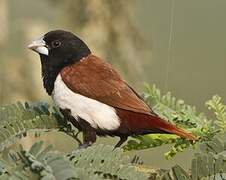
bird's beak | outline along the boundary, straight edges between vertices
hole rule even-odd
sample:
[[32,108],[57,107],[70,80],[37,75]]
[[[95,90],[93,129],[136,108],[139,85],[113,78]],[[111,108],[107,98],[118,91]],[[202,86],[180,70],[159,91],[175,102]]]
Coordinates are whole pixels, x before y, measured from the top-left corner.
[[28,48],[40,54],[43,54],[48,56],[49,52],[48,48],[47,47],[46,43],[43,39],[43,37],[39,38],[31,42],[28,46]]

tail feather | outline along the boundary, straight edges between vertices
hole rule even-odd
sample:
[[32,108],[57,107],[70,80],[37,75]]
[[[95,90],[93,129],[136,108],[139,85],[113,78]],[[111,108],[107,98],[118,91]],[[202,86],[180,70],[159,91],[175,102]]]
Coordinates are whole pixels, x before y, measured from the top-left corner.
[[155,114],[151,115],[149,114],[139,113],[131,111],[127,111],[122,109],[116,108],[117,112],[117,114],[121,120],[121,126],[120,130],[122,130],[124,134],[124,128],[135,134],[139,134],[156,133],[164,133],[175,134],[181,137],[192,140],[197,140],[198,138],[193,135],[192,134],[192,133],[187,132],[184,130],[175,126],[175,125],[164,120],[157,115]]
[[151,126],[155,125],[156,127],[157,128],[163,131],[171,134],[175,134],[181,137],[191,140],[197,140],[198,138],[193,135],[193,134],[175,126],[175,125],[164,120],[157,116],[153,118],[152,117],[150,124],[151,122]]

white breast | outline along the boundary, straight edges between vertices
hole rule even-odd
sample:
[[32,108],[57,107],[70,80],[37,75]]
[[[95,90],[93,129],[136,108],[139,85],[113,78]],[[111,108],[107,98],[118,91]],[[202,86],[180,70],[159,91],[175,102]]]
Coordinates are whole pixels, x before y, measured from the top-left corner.
[[90,123],[90,125],[94,128],[100,128],[106,130],[113,130],[117,129],[120,125],[120,121],[118,117],[114,108],[95,100],[75,93],[69,89],[63,81],[61,77],[61,75],[58,75],[54,84],[54,89],[52,95],[52,97],[57,106],[63,109],[69,109],[71,110],[71,114],[76,120],[79,117],[85,120]]

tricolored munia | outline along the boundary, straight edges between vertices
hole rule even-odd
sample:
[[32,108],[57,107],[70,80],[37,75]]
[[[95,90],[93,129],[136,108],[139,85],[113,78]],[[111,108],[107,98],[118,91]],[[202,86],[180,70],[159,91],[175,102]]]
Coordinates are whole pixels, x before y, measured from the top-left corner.
[[42,37],[33,41],[28,48],[36,52],[40,55],[42,70],[43,83],[44,87],[55,103],[60,109],[62,113],[67,120],[71,121],[74,126],[83,132],[83,143],[80,147],[86,147],[92,144],[96,141],[96,135],[103,136],[107,135],[120,137],[120,140],[115,147],[119,147],[127,140],[128,136],[135,135],[141,135],[153,133],[167,133],[174,134],[192,140],[197,138],[191,134],[164,120],[157,115],[127,83],[110,64],[93,54],[85,43],[79,38],[70,32],[59,30],[55,30],[47,33]]

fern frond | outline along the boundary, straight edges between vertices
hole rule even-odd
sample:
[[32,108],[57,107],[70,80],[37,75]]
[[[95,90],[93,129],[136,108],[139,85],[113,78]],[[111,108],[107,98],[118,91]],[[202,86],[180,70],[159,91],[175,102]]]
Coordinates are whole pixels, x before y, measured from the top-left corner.
[[57,179],[61,180],[74,179],[83,179],[92,180],[109,179],[122,180],[120,179],[128,180],[147,179],[147,175],[137,169],[130,162],[129,157],[125,156],[121,149],[115,149],[114,151],[112,146],[106,146],[102,145],[94,146],[85,149],[74,151],[67,155],[54,151],[48,146],[43,150],[43,141],[34,143],[29,151],[25,151],[22,147],[18,152],[11,152],[10,155],[12,164],[10,164],[7,162],[0,161],[0,179],[3,179],[3,177],[19,179]]
[[149,135],[137,136],[135,137],[130,139],[127,143],[127,145],[123,147],[124,149],[124,150],[128,151],[133,150],[137,150],[151,148],[163,145],[164,144],[170,144],[175,143],[178,138],[176,135],[160,134],[147,134]]
[[24,106],[22,103],[18,102],[19,103],[0,107],[0,151],[12,144],[19,138],[25,136],[27,131],[33,130],[37,131],[39,130],[43,131],[56,130],[61,130],[70,133],[69,129],[68,131],[70,125],[63,118],[57,110],[50,111],[48,106],[42,103],[32,104],[30,105],[26,102]]
[[[22,147],[18,152],[11,152],[10,156],[14,158],[11,158],[11,164],[7,163],[3,164],[5,171],[4,176],[8,176],[8,178],[13,179],[13,178],[18,179],[28,179],[26,180],[33,179],[59,179],[66,180],[72,178],[77,177],[76,172],[74,168],[68,159],[62,154],[55,152],[51,151],[51,146],[47,146],[44,150],[42,146],[43,144],[42,140],[41,142],[34,143],[29,151],[24,151]],[[14,167],[13,164],[17,164]],[[0,179],[2,179],[2,176],[0,176]]]
[[86,169],[87,173],[90,174],[97,174],[101,177],[105,179],[125,179],[132,180],[143,179],[147,179],[147,176],[145,174],[138,171],[136,169],[131,163],[129,157],[123,154],[123,150],[118,148],[114,150],[113,146],[97,145],[99,146],[93,146],[83,150],[77,151],[72,152],[69,156],[69,158],[72,162],[76,168],[82,168]]
[[163,180],[167,179],[174,180],[182,179],[187,180],[193,180],[204,179],[213,180],[215,179],[220,180],[224,180],[226,176],[226,145],[225,136],[219,135],[219,136],[210,141],[204,142],[200,145],[200,148],[201,152],[195,154],[195,156],[192,161],[191,164],[191,169],[189,172],[184,170],[183,168],[178,165],[175,166],[171,168],[171,170],[165,173],[159,174],[157,179]]
[[219,126],[220,129],[225,132],[226,130],[226,105],[224,105],[221,101],[221,97],[217,95],[216,95],[212,97],[212,99],[206,102],[206,107],[207,105],[208,109],[213,110],[216,117],[216,121],[215,122],[217,126]]

